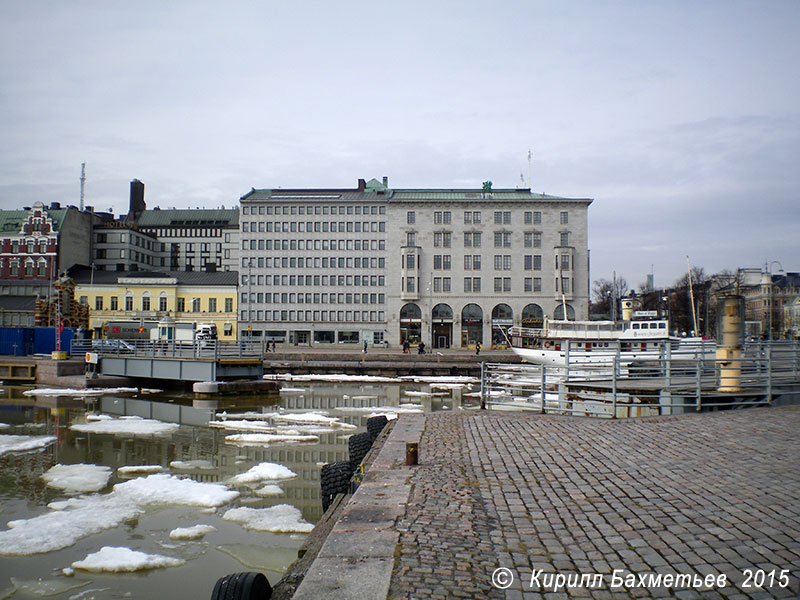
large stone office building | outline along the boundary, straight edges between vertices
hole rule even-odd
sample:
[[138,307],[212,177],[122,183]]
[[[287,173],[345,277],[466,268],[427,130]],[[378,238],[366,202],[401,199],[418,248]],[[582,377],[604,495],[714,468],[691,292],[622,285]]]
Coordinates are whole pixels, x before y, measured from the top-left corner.
[[587,236],[587,216],[590,199],[573,199],[536,194],[527,189],[456,189],[391,189],[386,178],[359,182],[356,189],[254,189],[240,198],[240,328],[254,336],[302,345],[317,345],[339,343],[400,345],[406,339],[413,345],[421,341],[431,348],[505,345],[504,331],[512,325],[535,326],[547,318],[587,318],[589,294],[589,258]]

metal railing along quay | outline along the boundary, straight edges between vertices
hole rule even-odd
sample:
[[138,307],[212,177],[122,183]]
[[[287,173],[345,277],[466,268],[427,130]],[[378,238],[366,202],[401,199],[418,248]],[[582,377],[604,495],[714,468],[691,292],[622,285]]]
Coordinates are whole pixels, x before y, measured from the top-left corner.
[[612,418],[664,415],[791,402],[796,402],[800,393],[800,343],[793,341],[763,341],[744,345],[735,357],[717,358],[715,345],[711,342],[699,344],[695,352],[685,352],[687,345],[681,344],[681,354],[673,355],[667,345],[658,353],[632,360],[616,347],[600,353],[568,353],[567,367],[526,364],[483,363],[481,375],[481,408],[531,410],[547,414],[565,414]]
[[73,355],[82,355],[86,353],[94,353],[101,357],[106,356],[148,358],[172,358],[218,360],[230,358],[255,358],[264,356],[265,352],[264,341],[242,341],[224,342],[216,340],[148,340],[96,339],[94,340],[72,340],[69,352]]

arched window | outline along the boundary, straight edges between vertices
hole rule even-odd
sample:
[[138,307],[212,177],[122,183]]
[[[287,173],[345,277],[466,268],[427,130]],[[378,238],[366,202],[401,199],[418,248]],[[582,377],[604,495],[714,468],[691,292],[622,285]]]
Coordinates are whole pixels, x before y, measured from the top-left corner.
[[504,347],[508,345],[509,338],[507,332],[508,328],[513,325],[513,310],[506,304],[497,304],[492,311],[492,345],[496,347]]
[[537,327],[542,325],[544,317],[543,309],[537,304],[528,304],[523,309],[521,317],[521,325],[527,327]]
[[433,307],[432,312],[432,319],[435,321],[452,321],[453,317],[453,312],[450,306],[446,304],[440,303]]
[[[556,320],[564,320],[564,309],[562,304],[558,304],[555,309],[553,319]],[[570,304],[566,304],[566,320],[575,320],[575,310]]]
[[421,309],[416,304],[410,303],[403,306],[400,311],[400,319],[408,321],[415,320],[421,320]]

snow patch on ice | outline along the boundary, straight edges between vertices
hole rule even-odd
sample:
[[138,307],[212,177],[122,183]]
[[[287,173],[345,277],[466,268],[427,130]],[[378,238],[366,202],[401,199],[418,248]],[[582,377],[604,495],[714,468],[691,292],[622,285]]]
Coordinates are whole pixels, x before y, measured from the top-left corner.
[[296,477],[296,473],[284,466],[279,464],[265,462],[253,467],[246,472],[235,476],[229,481],[234,485],[253,483],[269,480],[273,480],[288,479]]
[[217,530],[216,528],[210,525],[199,524],[191,527],[183,528],[177,528],[172,530],[169,535],[170,538],[176,540],[193,540],[202,538],[207,534]]
[[305,533],[313,530],[314,525],[303,520],[301,511],[295,507],[287,504],[281,504],[268,508],[258,509],[243,507],[229,510],[223,515],[223,519],[240,523],[246,529],[276,533]]
[[186,461],[180,460],[171,461],[169,464],[170,468],[188,470],[207,470],[214,469],[214,465],[210,460],[200,459],[195,459]]
[[117,474],[126,476],[142,474],[149,474],[162,472],[165,469],[160,465],[131,465],[127,466],[122,466],[117,468]]
[[267,484],[262,487],[255,490],[255,494],[260,497],[267,497],[283,495],[284,491],[279,485],[273,484]]
[[[12,577],[9,579],[14,587],[12,593],[20,591],[26,594],[38,596],[42,597],[53,596],[88,585],[92,581],[86,580],[66,580],[62,578],[48,579],[22,580]],[[11,596],[0,596],[5,599]]]
[[99,551],[88,555],[85,559],[71,563],[73,568],[94,572],[132,572],[142,570],[179,566],[185,564],[185,560],[156,554],[148,554],[125,547],[117,547],[105,546]]
[[119,387],[115,388],[85,388],[81,389],[67,388],[42,388],[23,391],[23,395],[28,396],[87,396],[114,395],[124,393],[134,393],[138,392],[138,388],[124,387]]
[[339,374],[313,374],[295,375],[288,373],[283,373],[279,374],[267,374],[262,377],[267,380],[304,381],[348,382],[397,382],[398,378],[379,376]]
[[255,433],[249,434],[234,434],[226,436],[225,441],[229,443],[243,445],[260,445],[276,443],[292,443],[315,442],[319,441],[319,437],[315,435],[285,434]]
[[165,423],[160,421],[138,417],[123,417],[116,419],[104,419],[84,424],[75,424],[70,427],[76,431],[92,433],[107,433],[119,435],[161,435],[171,433],[179,428],[179,424],[169,423]]
[[50,503],[50,512],[28,519],[8,522],[8,530],[0,532],[0,555],[14,556],[35,554],[61,549],[72,545],[79,539],[115,527],[140,515],[150,506],[171,504],[204,507],[217,507],[227,503],[238,497],[239,493],[220,484],[197,482],[166,474],[155,474],[116,484],[111,493],[88,495]]
[[55,442],[57,438],[53,436],[37,436],[15,435],[5,435],[0,435],[0,456],[6,453],[13,452],[23,452],[42,449]]
[[41,476],[49,486],[61,490],[69,494],[92,492],[97,492],[106,486],[111,475],[111,467],[81,463],[64,465],[58,464],[52,467]]

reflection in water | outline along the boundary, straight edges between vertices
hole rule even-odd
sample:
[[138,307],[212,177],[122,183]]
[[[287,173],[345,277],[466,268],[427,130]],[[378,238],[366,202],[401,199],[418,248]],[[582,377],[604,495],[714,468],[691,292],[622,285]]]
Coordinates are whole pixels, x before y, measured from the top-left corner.
[[[107,576],[96,598],[113,598],[129,593],[134,597],[156,597],[165,588],[181,590],[175,597],[207,597],[217,578],[231,572],[246,570],[253,562],[270,571],[273,583],[292,560],[305,536],[252,532],[221,518],[226,510],[240,506],[263,508],[286,503],[300,509],[304,520],[314,524],[322,515],[318,474],[323,463],[348,460],[348,435],[366,430],[366,419],[374,412],[395,412],[411,402],[427,411],[461,407],[461,389],[450,389],[445,396],[432,395],[429,384],[348,384],[286,383],[282,393],[264,397],[249,396],[196,401],[191,396],[172,393],[87,398],[23,397],[21,388],[6,388],[0,401],[0,424],[0,435],[56,435],[57,441],[38,451],[0,454],[0,532],[14,519],[29,519],[48,512],[47,503],[66,497],[62,491],[47,487],[41,475],[56,464],[92,464],[112,467],[113,475],[101,493],[108,493],[114,484],[149,474],[145,472],[116,472],[120,467],[144,465],[200,482],[224,483],[242,495],[234,502],[215,511],[169,507],[153,511],[121,527],[81,539],[73,546],[56,552],[0,559],[0,596],[11,580],[63,577],[59,570],[108,544],[190,559],[184,566],[139,574]],[[226,442],[226,436],[237,432],[208,426],[209,421],[238,413],[317,412],[356,427],[317,434],[318,442],[240,446]],[[69,426],[87,422],[87,414],[101,413],[115,418],[138,417],[181,425],[169,434],[124,435],[73,431]],[[296,478],[234,486],[229,480],[264,462],[281,464],[297,474]],[[178,541],[169,539],[169,532],[178,527],[192,527],[201,522],[216,529],[200,540]],[[407,396],[408,391],[423,392]]]

